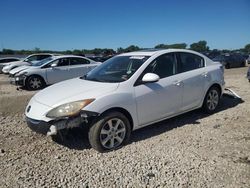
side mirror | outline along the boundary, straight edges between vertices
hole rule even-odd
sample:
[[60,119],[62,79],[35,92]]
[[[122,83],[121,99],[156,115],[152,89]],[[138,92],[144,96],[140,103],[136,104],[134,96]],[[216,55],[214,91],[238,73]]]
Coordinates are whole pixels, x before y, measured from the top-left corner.
[[160,77],[156,74],[152,73],[147,73],[143,76],[142,81],[142,82],[147,83],[151,83],[159,81]]
[[57,66],[58,65],[54,63],[50,65],[52,66],[51,67],[53,68]]

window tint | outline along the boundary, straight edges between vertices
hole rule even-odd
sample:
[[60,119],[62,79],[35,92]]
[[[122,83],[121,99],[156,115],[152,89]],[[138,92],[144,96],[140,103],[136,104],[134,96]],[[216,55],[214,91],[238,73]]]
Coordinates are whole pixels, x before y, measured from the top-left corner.
[[42,60],[51,56],[52,55],[38,55],[37,58],[37,60]]
[[116,56],[110,59],[109,59],[99,66],[88,73],[84,78],[84,79],[89,80],[101,82],[122,82],[128,80],[139,68],[149,57],[147,56]]
[[2,59],[1,58],[0,63],[4,63],[11,62],[18,61],[18,59]]
[[197,55],[189,53],[179,53],[180,61],[180,67],[179,72],[184,72],[200,68],[204,67],[204,59],[201,57]]
[[56,60],[54,63],[56,63],[57,60],[57,67],[58,66],[69,66],[69,58],[61,58],[63,59]]
[[145,70],[142,76],[143,76],[147,73],[153,73],[157,74],[160,78],[164,78],[175,74],[176,72],[176,58],[174,53],[169,53],[160,56],[153,61]]
[[37,60],[37,55],[32,55],[34,56],[31,56],[26,59],[24,60],[26,61],[30,61],[28,62],[35,61]]
[[70,65],[79,65],[88,64],[91,62],[87,60],[88,59],[80,58],[71,58],[70,61]]

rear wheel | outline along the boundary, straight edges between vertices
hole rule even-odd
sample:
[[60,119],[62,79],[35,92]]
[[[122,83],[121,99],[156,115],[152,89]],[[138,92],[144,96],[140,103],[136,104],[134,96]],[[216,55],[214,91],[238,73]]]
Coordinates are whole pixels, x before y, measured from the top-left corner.
[[91,127],[89,131],[89,141],[91,146],[95,149],[100,152],[110,151],[118,148],[127,143],[130,137],[131,131],[131,126],[129,121],[127,117],[121,113],[119,112],[110,112],[100,116],[100,117]]
[[225,66],[226,69],[230,69],[231,67],[229,63],[228,62]]
[[245,61],[244,63],[243,61],[241,64],[241,67],[245,67],[246,65]]
[[27,89],[32,90],[36,90],[41,89],[45,86],[45,82],[44,81],[40,76],[29,76],[26,81],[26,85]]
[[214,86],[210,88],[207,93],[203,103],[203,108],[207,113],[211,113],[215,112],[215,111],[217,108],[220,101],[220,90],[218,89],[219,88]]

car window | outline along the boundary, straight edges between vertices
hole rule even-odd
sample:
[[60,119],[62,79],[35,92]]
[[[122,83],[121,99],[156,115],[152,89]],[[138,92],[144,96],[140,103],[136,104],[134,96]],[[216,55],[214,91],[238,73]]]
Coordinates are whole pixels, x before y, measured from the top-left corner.
[[201,57],[197,55],[190,53],[185,53],[181,52],[180,54],[179,52],[179,60],[180,60],[179,64],[179,68],[178,72],[184,72],[200,68],[204,67],[204,59]]
[[0,62],[1,63],[11,62],[18,61],[18,59],[1,59]]
[[58,67],[63,66],[69,66],[70,61],[69,58],[62,58],[57,60],[57,65]]
[[32,61],[36,61],[38,56],[37,55],[33,55],[29,57],[24,60],[25,61],[31,62]]
[[147,73],[153,73],[157,74],[160,78],[164,78],[176,74],[176,67],[177,63],[175,54],[173,53],[167,53],[169,54],[165,54],[158,57],[151,63],[149,65],[145,70],[143,73],[142,77]]
[[52,55],[38,55],[37,58],[38,62],[40,60],[42,60],[51,56]]
[[70,65],[77,65],[90,64],[90,61],[86,60],[88,59],[80,58],[70,58]]
[[149,57],[150,56],[115,56],[91,71],[86,75],[83,79],[100,82],[122,82],[128,80],[139,68]]

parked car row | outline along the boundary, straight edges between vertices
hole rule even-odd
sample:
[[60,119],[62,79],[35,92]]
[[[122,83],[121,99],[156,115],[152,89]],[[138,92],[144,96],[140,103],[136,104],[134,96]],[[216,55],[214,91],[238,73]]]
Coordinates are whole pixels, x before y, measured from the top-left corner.
[[49,57],[53,56],[53,54],[33,54],[29,56],[22,60],[12,62],[4,63],[0,64],[0,68],[3,73],[7,74],[13,69],[20,66],[27,65],[32,65],[32,64],[42,60]]
[[246,66],[246,60],[242,55],[238,54],[223,54],[225,55],[220,55],[215,57],[215,58],[211,59],[214,61],[217,61],[224,65],[226,69],[227,68],[228,69],[236,67],[242,67]]
[[[206,113],[211,113],[215,112],[218,106],[225,87],[224,76],[224,66],[231,62],[241,65],[242,61],[230,61],[226,57],[221,63],[210,59],[204,55],[190,50],[170,49],[166,50],[147,50],[122,54],[112,57],[103,63],[99,63],[85,57],[69,55],[52,55],[40,61],[30,63],[10,70],[9,75],[12,83],[26,87],[31,90],[43,88],[46,85],[53,85],[40,91],[32,97],[25,110],[26,121],[28,125],[33,131],[50,136],[54,136],[60,131],[77,127],[86,127],[88,131],[88,136],[90,144],[93,148],[100,152],[110,151],[119,148],[128,142],[132,131],[163,120],[195,109],[202,108]],[[250,69],[248,72],[248,78],[250,81]],[[229,68],[234,67],[231,63]]]
[[3,73],[9,74],[11,84],[17,84],[15,85],[23,86],[28,89],[31,90],[41,89],[47,85],[51,85],[58,82],[69,79],[82,76],[100,64],[100,63],[96,62],[92,60],[81,56],[67,55],[42,54],[41,54],[34,54],[29,56],[23,60],[12,62],[5,64],[2,69]]

